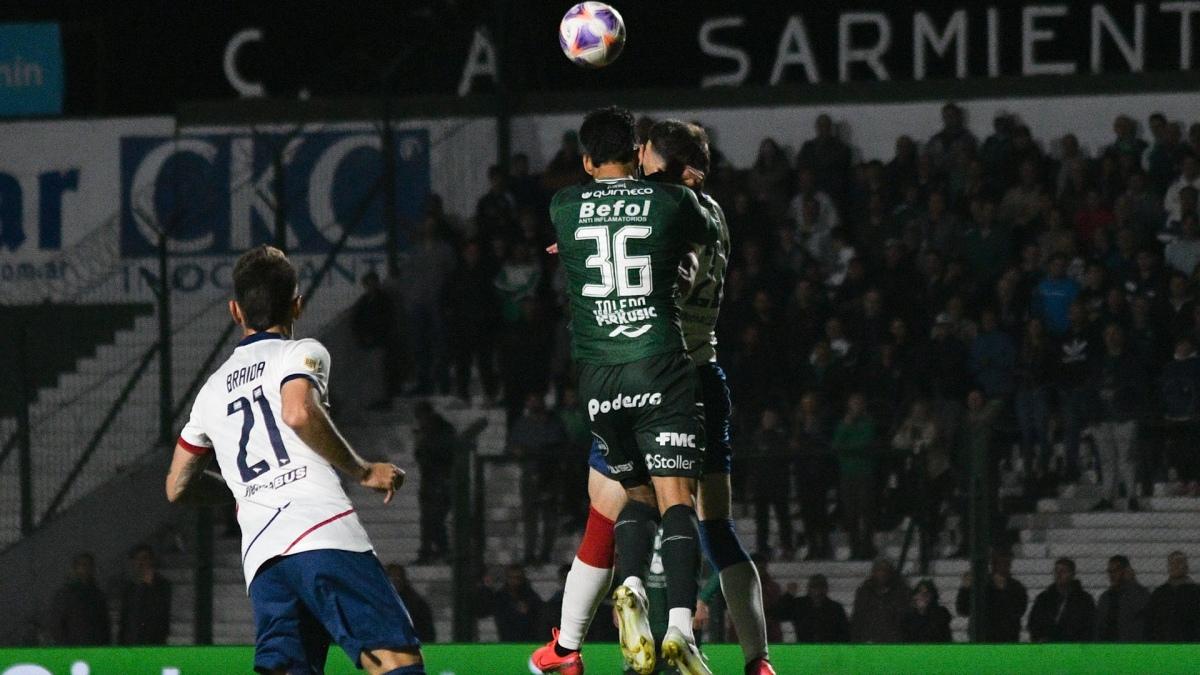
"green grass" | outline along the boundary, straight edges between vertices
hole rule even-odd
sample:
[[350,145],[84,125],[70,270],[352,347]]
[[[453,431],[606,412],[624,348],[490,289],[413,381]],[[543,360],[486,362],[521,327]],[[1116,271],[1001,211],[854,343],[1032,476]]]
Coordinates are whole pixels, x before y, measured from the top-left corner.
[[[1076,673],[1089,675],[1142,673],[1153,675],[1200,672],[1200,645],[924,645],[774,646],[772,653],[779,675],[860,673],[973,675],[1031,673],[1055,675]],[[179,675],[220,675],[250,672],[253,655],[252,647],[172,647],[163,648],[80,648],[0,649],[0,675],[164,675],[164,669],[177,668]],[[534,645],[430,645],[425,648],[428,675],[523,675],[530,672],[526,664]],[[590,675],[607,675],[621,672],[618,649],[612,644],[593,644],[585,650],[587,670]],[[734,645],[719,645],[706,648],[715,675],[739,675],[742,667],[740,651]],[[331,653],[327,673],[334,675],[357,673],[343,653],[335,649]],[[41,668],[13,669],[18,663]]]

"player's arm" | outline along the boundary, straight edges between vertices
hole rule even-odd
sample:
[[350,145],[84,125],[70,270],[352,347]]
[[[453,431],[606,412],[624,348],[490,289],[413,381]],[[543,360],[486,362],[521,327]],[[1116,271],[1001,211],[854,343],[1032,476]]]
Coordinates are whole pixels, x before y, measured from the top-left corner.
[[282,419],[307,445],[337,468],[358,481],[360,485],[384,494],[384,503],[390,503],[396,490],[403,484],[405,473],[399,467],[385,462],[368,462],[355,452],[333,424],[312,381],[306,378],[291,378],[281,386],[282,410]]
[[205,470],[212,458],[212,451],[199,453],[181,443],[176,444],[166,482],[166,496],[171,503],[184,503],[192,505],[218,505],[228,503],[232,496],[221,477]]
[[695,282],[699,266],[699,247],[693,247],[686,252],[680,262],[678,270],[679,276],[678,282],[681,295],[686,296],[690,291]]

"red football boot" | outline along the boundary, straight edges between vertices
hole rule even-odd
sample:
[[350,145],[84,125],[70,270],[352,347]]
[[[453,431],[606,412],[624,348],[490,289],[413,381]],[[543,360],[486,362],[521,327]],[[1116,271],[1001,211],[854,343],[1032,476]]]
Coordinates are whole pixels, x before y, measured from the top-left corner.
[[744,671],[745,675],[777,675],[770,662],[764,657],[759,657],[747,664]]
[[543,673],[554,673],[562,675],[583,675],[584,671],[583,660],[580,651],[575,651],[566,656],[558,656],[555,649],[559,632],[556,627],[552,632],[552,640],[548,643],[534,652],[531,658],[531,663]]

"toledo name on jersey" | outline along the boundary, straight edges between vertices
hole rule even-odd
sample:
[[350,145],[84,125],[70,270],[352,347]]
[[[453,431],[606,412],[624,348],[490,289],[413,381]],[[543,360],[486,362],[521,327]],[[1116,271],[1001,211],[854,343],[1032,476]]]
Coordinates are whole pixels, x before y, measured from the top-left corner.
[[256,333],[243,340],[226,362],[213,373],[197,395],[189,420],[180,435],[180,445],[193,453],[215,452],[224,480],[233,493],[238,507],[237,516],[242,535],[241,555],[247,588],[261,565],[274,557],[320,549],[370,551],[372,547],[334,468],[281,420],[282,403],[281,386],[293,378],[309,378],[327,406],[330,358],[326,349],[314,339],[290,340],[273,333]]
[[676,300],[678,264],[691,245],[720,245],[719,227],[691,190],[677,185],[626,178],[601,180],[560,190],[552,199],[550,210],[557,237],[559,255],[567,275],[572,321],[572,345],[575,361],[597,365],[618,365],[683,348],[683,340]]

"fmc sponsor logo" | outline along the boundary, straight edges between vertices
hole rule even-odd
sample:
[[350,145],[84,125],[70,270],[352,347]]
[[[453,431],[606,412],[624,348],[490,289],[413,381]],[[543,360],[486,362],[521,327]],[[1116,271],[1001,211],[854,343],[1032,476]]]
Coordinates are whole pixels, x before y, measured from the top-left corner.
[[[301,134],[229,132],[181,136],[132,136],[121,138],[120,157],[121,199],[121,254],[126,257],[154,256],[160,231],[166,229],[173,255],[227,255],[275,240],[276,206],[282,206],[289,253],[325,254],[349,230],[348,251],[379,251],[387,240],[383,207],[386,186],[379,185],[384,168],[383,139],[376,131],[305,132]],[[419,221],[430,188],[429,137],[426,129],[393,131],[396,213],[403,230]],[[277,186],[282,182],[282,204],[276,204]]]

